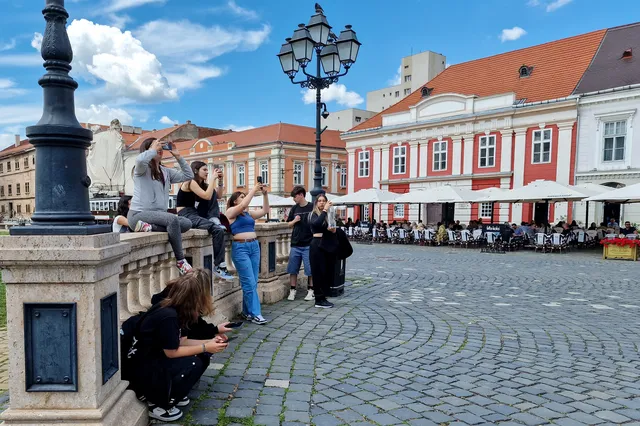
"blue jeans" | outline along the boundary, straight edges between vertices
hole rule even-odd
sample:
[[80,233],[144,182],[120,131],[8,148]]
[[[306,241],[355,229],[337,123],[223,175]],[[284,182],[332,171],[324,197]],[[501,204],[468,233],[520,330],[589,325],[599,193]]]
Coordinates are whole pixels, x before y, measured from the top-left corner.
[[258,241],[255,241],[246,243],[232,242],[232,259],[239,277],[240,282],[243,293],[243,313],[254,317],[261,314],[261,308],[257,289],[260,260],[260,247]]

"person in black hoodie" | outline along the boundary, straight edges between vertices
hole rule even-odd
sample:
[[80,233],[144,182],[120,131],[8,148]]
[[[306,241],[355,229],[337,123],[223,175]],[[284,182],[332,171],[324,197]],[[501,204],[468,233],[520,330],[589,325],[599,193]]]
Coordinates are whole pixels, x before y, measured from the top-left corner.
[[323,193],[317,196],[315,205],[309,221],[313,237],[310,247],[310,254],[311,272],[313,277],[315,301],[315,307],[322,308],[331,308],[335,306],[326,299],[329,290],[333,285],[335,277],[334,273],[337,260],[337,253],[339,245],[338,239],[336,233],[336,228],[328,228],[327,213],[332,204]]

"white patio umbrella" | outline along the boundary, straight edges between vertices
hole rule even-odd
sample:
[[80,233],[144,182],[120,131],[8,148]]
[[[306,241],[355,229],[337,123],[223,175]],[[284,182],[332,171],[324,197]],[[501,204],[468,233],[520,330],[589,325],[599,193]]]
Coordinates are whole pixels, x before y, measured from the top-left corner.
[[503,194],[496,193],[495,196],[488,197],[491,201],[517,203],[526,202],[532,203],[537,202],[552,202],[575,201],[585,199],[588,195],[554,181],[542,180],[536,180],[522,187],[508,191]]
[[396,203],[430,204],[459,203],[466,203],[475,198],[475,194],[469,189],[447,185],[430,188],[410,191],[397,197],[394,201]]
[[[270,207],[290,207],[296,204],[295,203],[292,198],[285,198],[272,194],[268,194],[269,203]],[[252,199],[248,207],[262,207],[263,203],[263,199],[262,194],[257,193]]]
[[389,204],[393,204],[398,196],[398,194],[375,188],[370,188],[357,191],[331,200],[334,205],[363,205],[376,203]]
[[616,203],[636,203],[640,202],[640,183],[610,190],[599,195],[594,195],[586,199],[585,201],[594,201]]
[[[590,197],[612,191],[613,188],[593,183],[585,183],[571,186],[571,188],[586,195]],[[585,226],[588,226],[589,216],[589,209],[590,205],[588,199],[584,200],[586,208],[585,217]]]
[[[323,194],[326,196],[328,200],[333,202],[335,199],[339,197],[339,196],[334,194],[328,193]],[[307,192],[305,198],[308,202],[312,202],[312,198],[313,198],[310,192]]]

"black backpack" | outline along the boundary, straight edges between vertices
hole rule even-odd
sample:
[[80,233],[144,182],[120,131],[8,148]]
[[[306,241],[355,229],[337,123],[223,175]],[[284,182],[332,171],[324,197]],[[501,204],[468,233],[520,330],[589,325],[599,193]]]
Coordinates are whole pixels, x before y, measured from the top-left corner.
[[138,339],[136,337],[139,333],[140,327],[142,324],[142,320],[150,313],[160,308],[160,303],[158,303],[145,312],[141,312],[127,319],[122,325],[120,331],[120,340],[121,362],[122,366],[121,371],[121,376],[123,380],[131,380],[131,374],[133,370],[135,360],[139,354],[140,348]]

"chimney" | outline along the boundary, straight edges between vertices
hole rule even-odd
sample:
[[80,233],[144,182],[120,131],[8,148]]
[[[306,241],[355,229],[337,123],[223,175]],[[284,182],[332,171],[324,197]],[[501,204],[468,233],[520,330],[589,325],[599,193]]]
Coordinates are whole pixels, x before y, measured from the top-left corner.
[[15,137],[15,147],[19,147],[20,145],[21,140],[20,135],[16,134]]
[[191,120],[186,120],[186,124],[191,124]]

